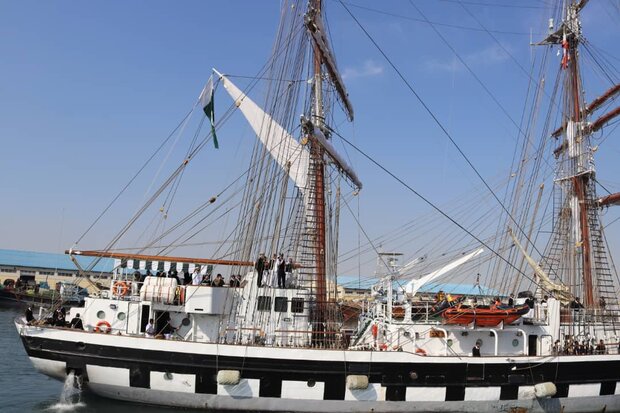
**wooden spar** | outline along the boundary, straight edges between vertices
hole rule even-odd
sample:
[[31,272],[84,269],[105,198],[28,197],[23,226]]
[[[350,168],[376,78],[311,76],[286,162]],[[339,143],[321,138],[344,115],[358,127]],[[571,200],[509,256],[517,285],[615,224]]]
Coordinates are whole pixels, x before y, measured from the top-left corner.
[[597,206],[602,207],[614,205],[620,205],[620,192],[603,197],[599,198],[596,202]]
[[[620,84],[616,84],[616,85],[609,89],[602,95],[593,101],[587,106],[586,110],[586,114],[591,114],[607,101],[613,98],[620,93]],[[551,136],[554,138],[558,138],[562,133],[565,129],[567,125],[565,121],[559,128],[552,132]]]
[[324,65],[337,93],[343,104],[347,115],[350,121],[353,121],[354,115],[353,108],[348,96],[345,86],[336,66],[336,62],[330,49],[327,34],[324,29],[321,17],[321,1],[317,0],[314,5],[315,13],[308,15],[310,17],[306,21],[306,26],[313,42],[314,48],[315,60],[318,59],[321,65]]
[[620,106],[618,106],[618,107],[604,115],[600,117],[590,125],[589,132],[589,133],[593,133],[597,131],[604,126],[604,125],[615,117],[620,115]]
[[254,266],[253,262],[246,261],[226,260],[203,258],[175,257],[169,256],[147,255],[116,252],[111,252],[92,250],[83,251],[75,250],[66,250],[65,254],[97,257],[121,259],[129,259],[147,261],[161,261],[181,263],[208,264],[234,266]]
[[599,108],[603,103],[612,98],[616,95],[620,93],[620,84],[617,84],[611,88],[598,98],[591,102],[588,106],[586,110],[588,114]]

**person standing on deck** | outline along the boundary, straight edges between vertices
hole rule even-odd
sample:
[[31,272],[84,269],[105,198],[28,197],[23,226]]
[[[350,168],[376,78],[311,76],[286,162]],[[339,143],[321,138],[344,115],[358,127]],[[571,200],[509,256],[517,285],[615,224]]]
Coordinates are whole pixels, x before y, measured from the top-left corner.
[[284,255],[282,254],[281,253],[276,262],[277,274],[277,278],[278,288],[285,288],[286,270],[285,272],[286,263],[284,259]]
[[146,326],[145,331],[146,338],[147,337],[151,337],[151,338],[155,337],[156,333],[156,328],[154,323],[154,319],[151,318]]
[[277,254],[273,254],[272,258],[269,262],[268,273],[268,279],[266,283],[269,287],[273,287],[275,285],[275,281],[277,274],[277,263],[278,259]]
[[480,344],[481,343],[477,342],[476,343],[472,350],[472,356],[475,357],[481,357],[480,348]]
[[203,279],[203,275],[201,274],[200,269],[199,267],[196,267],[192,275],[192,285],[196,286],[201,284]]
[[35,317],[33,315],[32,306],[31,308],[30,304],[26,310],[25,315],[27,323],[30,324],[35,320]]
[[255,267],[257,274],[257,287],[260,288],[262,287],[263,271],[264,273],[266,261],[265,256],[263,253],[261,253],[255,265]]

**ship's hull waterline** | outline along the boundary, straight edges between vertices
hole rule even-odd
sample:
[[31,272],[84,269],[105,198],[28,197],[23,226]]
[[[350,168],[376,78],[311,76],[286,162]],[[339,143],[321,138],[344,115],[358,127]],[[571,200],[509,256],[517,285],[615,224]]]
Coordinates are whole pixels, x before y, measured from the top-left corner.
[[[423,356],[402,352],[343,351],[196,343],[91,333],[62,329],[25,326],[17,323],[26,350],[35,368],[42,373],[63,381],[70,370],[81,376],[86,389],[104,397],[141,403],[202,409],[257,411],[338,412],[470,411],[474,412],[567,412],[620,411],[620,387],[616,373],[620,367],[620,355],[567,356],[557,357],[488,357],[476,358]],[[554,396],[537,398],[534,391],[534,383],[552,382],[558,390]],[[217,384],[218,371],[240,371],[241,379],[236,385]],[[353,375],[368,377],[368,388],[351,390],[347,386],[347,378]]]

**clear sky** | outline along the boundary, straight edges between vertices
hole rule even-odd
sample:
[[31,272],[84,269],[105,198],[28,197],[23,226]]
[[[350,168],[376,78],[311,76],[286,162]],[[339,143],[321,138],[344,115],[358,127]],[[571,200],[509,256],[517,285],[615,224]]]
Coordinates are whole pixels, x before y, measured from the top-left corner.
[[[60,1],[0,1],[0,193],[0,248],[61,252],[75,241],[192,106],[214,67],[229,74],[254,76],[269,56],[279,17],[280,1],[130,1],[94,2]],[[546,30],[550,0],[489,0],[471,1],[447,0],[377,1],[349,0],[346,4],[429,106],[489,183],[496,185],[508,178],[518,130],[512,122],[521,123],[529,79],[518,67],[530,68],[533,50],[528,44]],[[486,208],[494,205],[478,179],[385,60],[337,1],[327,0],[328,21],[338,62],[357,113],[355,123],[345,129],[350,139],[424,195],[449,209],[475,195]],[[365,187],[359,199],[360,218],[369,236],[377,237],[429,212],[415,196],[356,154],[348,153]],[[253,138],[239,116],[218,133],[221,148],[198,159],[203,167],[186,178],[192,189],[185,197],[207,199],[243,169],[244,149],[249,147]],[[607,65],[620,66],[619,26],[620,6],[616,0],[592,0],[582,15],[587,39],[605,56]],[[600,144],[597,161],[599,181],[612,192],[620,191],[620,129]],[[82,248],[101,247],[136,208],[146,189],[134,189],[135,196],[113,212]],[[583,70],[592,77],[584,86],[588,101],[612,85],[600,72]],[[419,10],[433,23],[504,109],[502,110],[427,23]],[[353,248],[362,237],[349,218],[343,217],[343,251]],[[163,167],[177,165],[164,155],[151,168],[150,180]],[[609,228],[618,263],[619,222]],[[217,91],[216,106],[222,108],[229,104],[223,91]],[[415,255],[407,243],[388,246]],[[620,216],[619,211],[609,210],[604,218],[609,222]],[[424,241],[424,233],[416,233],[415,238]],[[493,34],[481,30],[480,23]],[[618,82],[618,71],[611,75]]]

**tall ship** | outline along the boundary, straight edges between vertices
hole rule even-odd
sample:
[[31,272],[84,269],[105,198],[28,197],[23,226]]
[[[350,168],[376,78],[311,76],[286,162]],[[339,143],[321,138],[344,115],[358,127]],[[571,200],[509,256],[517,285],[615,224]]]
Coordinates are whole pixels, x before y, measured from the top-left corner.
[[[518,166],[511,181],[513,195],[501,203],[502,214],[494,241],[480,238],[461,226],[474,247],[459,251],[456,257],[403,283],[403,274],[428,262],[423,256],[402,267],[399,254],[379,254],[384,269],[372,290],[374,298],[357,307],[353,328],[337,295],[340,215],[362,188],[362,182],[335,142],[346,141],[336,126],[343,118],[353,120],[354,110],[332,49],[322,0],[284,2],[273,54],[258,77],[270,83],[262,105],[250,98],[256,82],[243,89],[233,83],[232,77],[215,69],[190,114],[177,128],[183,131],[194,111],[202,119],[188,150],[172,172],[103,249],[83,249],[79,244],[66,251],[82,273],[77,256],[115,259],[115,270],[108,286],[85,298],[84,306],[67,308],[66,325],[49,325],[45,317],[29,321],[19,318],[14,322],[35,370],[57,379],[75,378],[76,385],[103,397],[139,403],[212,410],[322,412],[464,412],[565,412],[620,411],[620,379],[618,278],[609,253],[600,210],[620,202],[620,194],[597,195],[593,135],[620,115],[620,109],[611,107],[620,93],[619,83],[592,102],[586,103],[580,68],[580,46],[583,41],[580,14],[589,1],[565,1],[555,8],[546,36],[537,43],[557,66],[556,87],[550,92],[540,83],[533,94],[537,109],[543,99],[552,102],[538,144],[528,130]],[[151,209],[165,219],[184,174],[200,153],[218,145],[216,128],[239,111],[248,121],[256,139],[249,164],[225,188],[175,222],[159,228],[145,217]],[[459,295],[441,291],[429,299],[419,299],[422,288],[483,258],[487,256],[488,279],[496,279],[497,294]],[[218,243],[211,258],[175,254],[176,246],[189,242],[215,218],[226,219],[235,213],[235,228]],[[124,247],[121,240],[136,224],[152,225],[140,244]],[[214,96],[224,89],[233,103],[215,118]],[[541,186],[545,167],[552,167],[552,186]],[[548,211],[539,207],[544,193],[551,193],[553,201]]]

